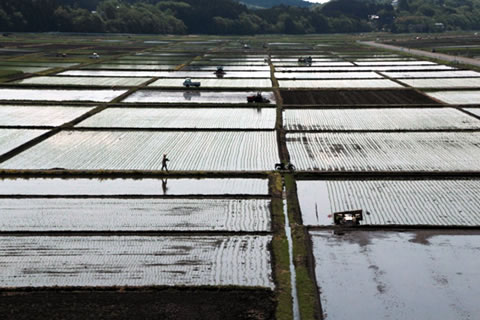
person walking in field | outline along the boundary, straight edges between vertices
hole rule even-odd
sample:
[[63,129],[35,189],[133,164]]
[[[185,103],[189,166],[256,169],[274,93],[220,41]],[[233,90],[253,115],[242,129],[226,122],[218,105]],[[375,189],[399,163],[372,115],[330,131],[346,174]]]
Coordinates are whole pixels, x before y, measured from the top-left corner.
[[163,171],[165,168],[166,172],[168,172],[167,163],[169,161],[170,161],[167,157],[167,155],[165,154],[163,154],[162,165],[161,170]]

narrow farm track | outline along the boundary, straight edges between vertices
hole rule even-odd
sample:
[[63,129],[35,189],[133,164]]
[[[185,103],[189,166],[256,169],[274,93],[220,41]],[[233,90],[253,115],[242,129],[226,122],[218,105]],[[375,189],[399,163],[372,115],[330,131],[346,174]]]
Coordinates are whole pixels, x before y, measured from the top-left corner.
[[465,57],[455,56],[439,53],[434,53],[416,49],[407,48],[391,45],[373,42],[374,41],[358,41],[358,43],[363,45],[395,51],[399,51],[418,56],[422,57],[426,57],[440,60],[463,64],[467,65],[480,66],[480,62],[478,59],[474,59]]

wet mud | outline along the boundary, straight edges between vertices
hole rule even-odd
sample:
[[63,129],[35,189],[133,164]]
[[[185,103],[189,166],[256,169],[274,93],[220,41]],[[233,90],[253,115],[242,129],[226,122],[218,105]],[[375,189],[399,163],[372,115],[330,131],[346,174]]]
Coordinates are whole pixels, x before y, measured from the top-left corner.
[[374,105],[403,104],[409,105],[420,104],[438,104],[433,100],[429,99],[428,97],[413,90],[405,89],[393,89],[391,90],[282,90],[280,91],[284,104],[289,105],[357,105],[370,104]]
[[273,291],[261,290],[180,289],[166,289],[168,290],[116,291],[44,291],[22,292],[17,291],[0,293],[0,312],[3,320],[11,320],[32,319],[32,313],[37,320],[69,319],[73,320],[98,319],[124,319],[129,320],[142,319],[206,319],[215,320],[242,319],[261,320],[274,319],[274,304]]

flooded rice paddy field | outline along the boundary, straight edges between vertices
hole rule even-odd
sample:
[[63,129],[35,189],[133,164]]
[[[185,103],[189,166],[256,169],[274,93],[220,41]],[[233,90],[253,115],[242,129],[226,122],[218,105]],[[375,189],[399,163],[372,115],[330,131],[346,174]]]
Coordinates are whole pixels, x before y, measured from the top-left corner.
[[[270,66],[238,66],[224,65],[220,63],[215,65],[188,65],[181,69],[187,71],[216,71],[218,66],[222,66],[225,72],[244,72],[249,71],[247,72],[253,75],[250,77],[258,77],[257,73],[258,74],[266,74],[270,78]],[[228,77],[228,74],[225,74],[225,77]]]
[[46,71],[50,69],[51,68],[45,67],[33,67],[23,66],[7,65],[3,65],[1,66],[0,67],[0,71],[16,71],[24,73],[34,73]]
[[371,61],[375,62],[382,61],[413,61],[416,59],[412,58],[403,58],[399,56],[390,57],[386,56],[382,57],[370,57],[368,58],[355,56],[349,57],[351,56],[345,56],[342,58],[356,62],[371,62]]
[[92,110],[92,107],[78,107],[56,106],[47,106],[9,105],[0,105],[0,126],[59,126],[67,122],[71,121]]
[[412,66],[421,65],[436,65],[436,63],[429,61],[363,61],[365,62],[360,61],[356,61],[355,64],[361,66],[403,66],[408,65]]
[[433,98],[449,104],[479,104],[480,94],[480,90],[463,90],[461,91],[445,91],[427,92],[427,96],[428,95]]
[[[479,187],[479,91],[479,73],[462,65],[449,66],[415,57],[360,46],[350,40],[324,36],[262,39],[248,38],[129,36],[69,36],[69,47],[59,47],[57,35],[42,35],[40,39],[22,35],[29,51],[0,56],[0,71],[18,67],[19,72],[0,79],[0,249],[3,253],[0,296],[25,306],[36,305],[31,290],[73,298],[73,288],[110,296],[109,305],[125,307],[115,302],[127,293],[161,293],[166,306],[176,293],[185,306],[169,308],[164,318],[179,318],[195,292],[211,299],[204,318],[216,319],[220,309],[235,312],[232,318],[275,319],[271,311],[300,300],[302,319],[388,318],[393,319],[478,318],[476,273],[478,268]],[[362,209],[363,221],[352,229],[333,225],[333,213]],[[274,170],[276,163],[290,161],[298,168],[294,174]],[[247,104],[247,96],[260,91],[270,104]],[[185,77],[202,83],[200,88],[181,88]],[[263,302],[260,309],[244,302],[247,295]],[[235,302],[227,296],[236,290],[245,290]],[[60,48],[68,50],[66,58],[55,57]],[[221,66],[226,73],[221,79],[213,73]],[[164,153],[168,158],[168,172],[161,167]],[[313,58],[311,66],[297,60],[308,56]],[[89,59],[93,51],[100,53],[101,59]],[[295,278],[304,281],[290,291]],[[119,287],[127,287],[124,293],[114,291]],[[288,246],[298,248],[289,255]]]
[[[270,79],[232,79],[216,78],[212,79],[198,78],[190,78],[194,82],[200,82],[200,87],[215,88],[271,88],[272,84]],[[151,87],[183,87],[184,78],[166,79],[159,79],[152,83],[147,86]]]
[[107,70],[69,70],[61,72],[55,75],[60,76],[83,77],[108,77],[112,78],[117,77],[148,77],[152,78],[157,77],[161,77],[167,73],[163,71],[129,71]]
[[410,71],[396,72],[382,72],[382,74],[388,77],[398,79],[407,79],[412,78],[416,79],[429,78],[471,78],[480,77],[480,72],[469,70],[455,70],[453,71],[414,71],[408,72]]
[[203,108],[131,108],[120,107],[116,108],[109,108],[79,123],[76,127],[127,128],[167,128],[176,129],[180,128],[189,129],[269,129],[274,129],[276,120],[276,112],[275,108],[217,108],[213,109]]
[[478,117],[480,117],[480,109],[478,108],[466,108],[462,109]]
[[0,232],[37,231],[47,232],[52,231],[148,231],[218,231],[269,232],[271,225],[269,201],[264,199],[190,199],[186,198],[172,199],[149,198],[135,199],[103,198],[74,199],[70,198],[33,198],[28,200],[15,198],[1,198],[0,203]]
[[42,76],[25,79],[18,81],[17,84],[40,85],[56,86],[61,85],[84,86],[103,86],[107,87],[120,86],[136,86],[140,85],[145,82],[151,79],[149,78],[137,78],[127,77],[123,78],[117,77],[75,77]]
[[205,286],[224,286],[228,285],[273,288],[273,283],[270,265],[271,261],[268,246],[271,240],[271,236],[251,236],[246,236],[94,236],[86,237],[40,237],[36,236],[16,237],[0,237],[0,249],[8,254],[9,259],[3,263],[0,288],[11,287],[34,287],[57,286],[65,287],[88,286],[150,286],[154,285],[175,286]]
[[220,132],[216,131],[164,131],[160,132],[140,131],[63,131],[38,144],[15,157],[0,164],[0,168],[7,169],[41,169],[60,168],[80,170],[160,170],[162,166],[162,150],[168,150],[168,156],[171,160],[169,170],[196,171],[259,171],[270,170],[278,160],[276,132],[272,131],[247,132],[227,131]]
[[268,196],[268,183],[267,179],[252,178],[248,179],[236,178],[213,178],[203,179],[185,178],[181,179],[164,177],[160,179],[156,178],[145,178],[141,179],[123,178],[73,178],[69,179],[61,178],[10,178],[0,179],[0,195],[8,197],[23,196],[27,197],[39,195],[44,196],[100,196],[167,195],[245,195]]
[[374,71],[381,72],[392,71],[390,72],[411,71],[442,71],[455,70],[455,68],[450,66],[442,65],[402,65],[400,66],[328,66],[316,67],[314,66],[310,67],[306,66],[294,67],[276,67],[275,70],[281,72],[338,72],[342,71],[347,72],[351,71],[358,72]]
[[445,79],[435,78],[429,78],[427,79],[404,79],[398,80],[402,83],[409,86],[419,88],[480,88],[480,78],[449,78]]
[[13,66],[38,67],[42,67],[50,69],[57,68],[62,68],[71,67],[77,64],[73,63],[69,63],[47,62],[39,62],[17,61],[9,61],[7,62],[3,61],[1,62],[0,63],[0,68],[3,66]]
[[[173,103],[220,104],[242,104],[247,103],[247,96],[256,94],[256,92],[238,91],[204,91],[193,89],[189,90],[181,91],[144,90],[137,91],[122,101],[126,103]],[[275,103],[275,97],[273,92],[260,92],[264,97],[270,100],[267,104]]]
[[109,64],[106,63],[102,64],[89,65],[83,68],[85,69],[94,70],[102,69],[109,70],[175,70],[179,64],[168,64],[158,65],[144,64],[146,65],[135,63],[137,64],[119,64],[111,63]]
[[361,225],[369,225],[380,226],[384,225],[425,226],[480,226],[480,214],[478,210],[480,204],[480,200],[477,195],[480,190],[480,182],[476,180],[297,180],[297,189],[303,224],[310,226],[329,226],[333,225],[332,213],[337,212],[360,210],[368,213],[364,215]]
[[478,255],[480,240],[478,232],[471,234],[455,234],[430,231],[395,232],[380,232],[352,231],[340,236],[334,234],[330,231],[311,231],[317,283],[321,289],[320,294],[324,318],[344,320],[357,318],[366,319],[370,318],[383,319],[435,319],[439,318],[454,319],[474,319],[480,314],[480,309],[476,298],[479,294],[478,259],[472,258]]
[[180,65],[189,61],[189,59],[174,59],[172,58],[168,59],[164,59],[152,58],[152,60],[145,60],[147,59],[143,57],[140,59],[125,58],[109,61],[110,64],[131,65],[131,64],[148,65],[158,66],[167,65]]
[[[313,61],[311,65],[313,67],[337,67],[354,66],[354,64],[350,62],[344,61],[321,61],[317,62]],[[272,64],[277,67],[286,67],[290,66],[294,67],[299,65],[303,65],[297,62],[293,61],[289,61],[285,62],[286,61],[281,61],[277,62],[273,61]]]
[[353,71],[349,72],[344,72],[341,71],[337,72],[276,72],[274,76],[278,79],[339,79],[381,79],[382,76],[374,72],[357,72]]
[[6,153],[17,147],[47,132],[47,130],[43,130],[37,129],[33,130],[19,129],[0,129],[0,154]]
[[315,131],[325,131],[329,130],[336,131],[359,130],[383,131],[390,130],[429,130],[480,129],[480,121],[454,108],[411,108],[407,109],[401,108],[379,108],[359,109],[286,109],[283,113],[283,121],[285,129],[290,130]]
[[287,134],[286,142],[292,160],[298,170],[315,171],[339,171],[362,172],[390,171],[397,172],[431,172],[480,171],[480,164],[477,159],[480,155],[480,132],[404,132],[400,133],[392,132],[365,132],[363,133],[293,133]]
[[268,63],[263,61],[249,61],[251,60],[243,61],[238,61],[221,59],[221,60],[217,59],[214,59],[210,60],[196,60],[191,62],[190,65],[194,66],[197,65],[211,65],[215,66],[219,65],[232,66],[268,66]]
[[108,102],[126,93],[126,90],[114,90],[108,89],[94,90],[54,89],[42,89],[4,88],[0,88],[0,100],[15,101],[85,101],[104,102]]
[[[169,78],[173,79],[178,78],[197,78],[218,78],[214,73],[217,67],[204,71],[203,69],[187,71],[136,71],[94,70],[71,70],[62,72],[57,75],[64,76],[81,76],[88,77],[86,76],[107,77],[136,77]],[[247,72],[242,69],[242,71],[229,70],[228,68],[224,68],[226,74],[220,79],[233,78],[270,78],[270,72],[264,71]]]
[[[299,56],[297,57],[275,58],[271,58],[271,61],[275,64],[278,62],[290,62],[288,63],[294,62],[294,65],[302,64],[298,62],[298,59],[303,57]],[[312,56],[309,56],[317,62],[332,62],[341,61],[341,59],[339,58],[325,58],[328,56],[321,56],[316,55]],[[313,67],[313,62],[312,65]]]

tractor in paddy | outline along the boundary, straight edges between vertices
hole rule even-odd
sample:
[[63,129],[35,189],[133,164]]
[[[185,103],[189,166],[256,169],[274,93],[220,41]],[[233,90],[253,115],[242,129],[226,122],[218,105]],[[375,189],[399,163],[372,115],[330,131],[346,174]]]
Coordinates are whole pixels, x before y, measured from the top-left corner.
[[201,83],[199,82],[195,82],[190,79],[192,78],[186,78],[183,83],[183,86],[188,87],[186,88],[193,87],[200,87]]
[[247,102],[250,103],[269,103],[270,101],[269,99],[265,97],[259,92],[258,93],[251,95],[247,96]]
[[355,226],[360,224],[360,221],[364,220],[363,219],[363,210],[359,209],[360,210],[355,210],[339,212],[335,212],[333,215],[334,223],[335,225],[344,226]]
[[223,68],[222,66],[218,66],[215,72],[214,73],[217,77],[218,78],[223,78],[226,73]]
[[302,57],[298,58],[298,62],[301,63],[308,64],[306,65],[311,65],[313,61],[312,57],[310,56],[306,57]]

